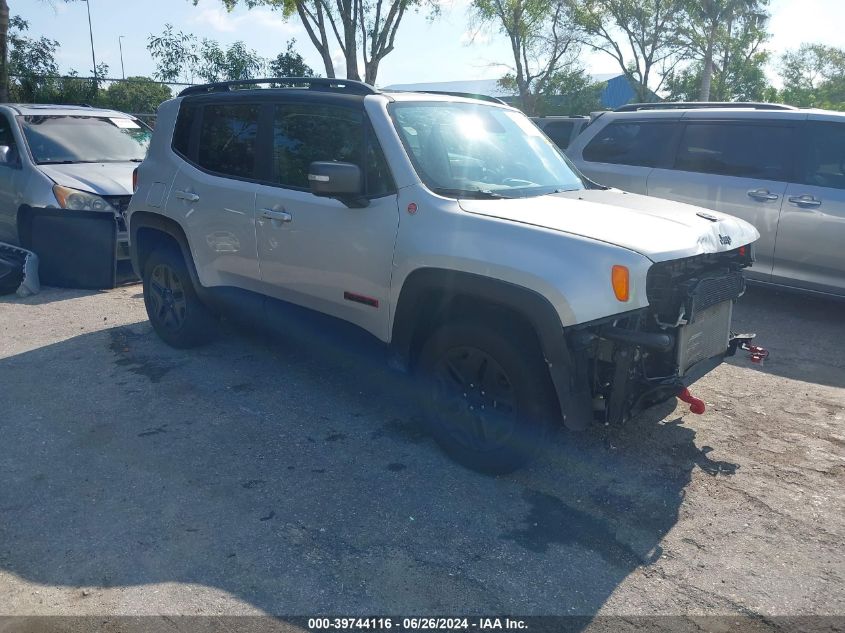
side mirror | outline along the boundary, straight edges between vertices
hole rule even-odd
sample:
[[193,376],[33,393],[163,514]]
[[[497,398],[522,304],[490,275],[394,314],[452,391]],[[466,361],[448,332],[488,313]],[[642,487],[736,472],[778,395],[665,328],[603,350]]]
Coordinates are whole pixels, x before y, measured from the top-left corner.
[[366,207],[369,202],[362,194],[362,180],[360,167],[351,163],[331,162],[320,162],[312,162],[309,167],[308,177],[311,193],[317,196],[336,198],[350,207]]
[[10,146],[6,145],[0,145],[0,164],[5,165],[13,165],[17,163],[15,152]]

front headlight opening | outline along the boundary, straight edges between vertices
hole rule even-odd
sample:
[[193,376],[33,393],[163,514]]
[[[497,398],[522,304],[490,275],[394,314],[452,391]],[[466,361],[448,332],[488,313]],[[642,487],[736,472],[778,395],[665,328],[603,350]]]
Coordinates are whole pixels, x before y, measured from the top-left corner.
[[55,197],[61,208],[72,210],[87,211],[114,211],[114,208],[105,200],[101,197],[95,194],[65,187],[56,184],[53,188]]

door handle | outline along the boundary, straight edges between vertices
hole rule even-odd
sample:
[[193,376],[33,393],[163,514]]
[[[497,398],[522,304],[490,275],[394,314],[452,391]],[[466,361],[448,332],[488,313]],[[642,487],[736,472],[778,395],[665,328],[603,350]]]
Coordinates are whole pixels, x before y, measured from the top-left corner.
[[177,190],[174,192],[174,196],[179,199],[185,200],[191,202],[195,202],[201,198],[198,194],[186,191],[181,190]]
[[747,192],[748,196],[756,200],[761,201],[773,201],[778,199],[780,195],[772,193],[765,189],[758,189],[756,190],[751,190]]
[[292,215],[285,211],[277,211],[266,208],[260,209],[261,217],[285,223],[292,222]]
[[816,207],[821,206],[822,200],[818,199],[811,195],[803,195],[801,196],[792,196],[788,198],[789,202],[798,206],[807,207]]

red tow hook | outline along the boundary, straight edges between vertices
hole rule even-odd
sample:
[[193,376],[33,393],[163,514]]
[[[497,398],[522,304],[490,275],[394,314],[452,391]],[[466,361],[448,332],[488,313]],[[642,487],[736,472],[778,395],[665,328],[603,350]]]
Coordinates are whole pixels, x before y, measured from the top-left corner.
[[691,413],[700,415],[704,413],[706,408],[705,402],[702,400],[693,396],[686,387],[677,395],[678,399],[690,405],[690,409]]
[[752,345],[743,346],[743,349],[749,352],[749,356],[750,360],[754,363],[761,364],[769,355],[769,351],[762,347]]

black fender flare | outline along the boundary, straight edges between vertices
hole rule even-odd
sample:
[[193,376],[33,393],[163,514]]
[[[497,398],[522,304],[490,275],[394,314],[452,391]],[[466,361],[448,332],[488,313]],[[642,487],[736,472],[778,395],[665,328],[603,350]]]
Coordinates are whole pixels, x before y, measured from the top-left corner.
[[418,315],[426,309],[425,303],[433,293],[444,298],[442,304],[455,297],[480,300],[518,313],[531,325],[538,339],[567,426],[571,428],[584,428],[582,404],[573,402],[573,395],[583,391],[574,384],[575,376],[582,372],[574,372],[575,358],[570,350],[558,312],[547,298],[534,290],[505,281],[473,273],[437,268],[421,268],[410,273],[404,281],[397,303],[393,321],[390,345],[393,357],[404,366],[411,366]]
[[186,233],[178,222],[170,218],[156,213],[137,211],[130,216],[129,228],[130,242],[130,257],[134,271],[138,276],[142,277],[139,247],[139,232],[143,229],[153,229],[170,237],[178,244],[192,280],[194,287],[198,294],[202,294],[203,287],[199,279]]

